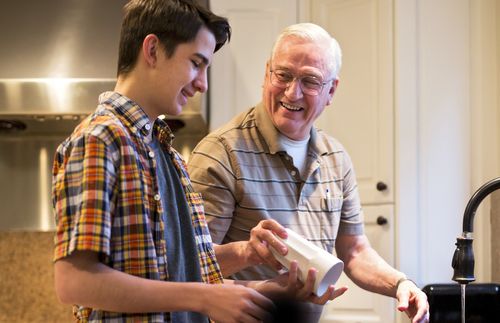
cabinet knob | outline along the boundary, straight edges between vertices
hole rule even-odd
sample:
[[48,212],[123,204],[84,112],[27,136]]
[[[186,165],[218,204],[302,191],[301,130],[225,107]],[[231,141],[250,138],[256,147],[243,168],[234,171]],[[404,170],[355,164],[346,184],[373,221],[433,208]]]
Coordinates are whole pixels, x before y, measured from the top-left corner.
[[388,222],[387,218],[381,215],[379,215],[376,220],[377,225],[381,225],[380,226],[387,224]]
[[377,190],[382,192],[383,191],[387,190],[388,186],[384,182],[380,181],[378,183],[377,181],[376,188]]

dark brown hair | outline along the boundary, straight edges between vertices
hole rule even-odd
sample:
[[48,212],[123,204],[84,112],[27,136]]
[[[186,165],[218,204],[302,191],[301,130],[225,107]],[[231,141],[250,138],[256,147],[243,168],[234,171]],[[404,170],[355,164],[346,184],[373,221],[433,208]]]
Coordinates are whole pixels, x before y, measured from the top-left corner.
[[179,44],[193,41],[203,25],[214,34],[216,42],[215,52],[230,40],[231,30],[227,19],[216,15],[207,9],[191,0],[132,0],[124,6],[125,15],[122,24],[119,48],[118,69],[118,75],[130,72],[134,67],[144,39],[149,34],[155,34],[163,45],[168,57],[172,56]]

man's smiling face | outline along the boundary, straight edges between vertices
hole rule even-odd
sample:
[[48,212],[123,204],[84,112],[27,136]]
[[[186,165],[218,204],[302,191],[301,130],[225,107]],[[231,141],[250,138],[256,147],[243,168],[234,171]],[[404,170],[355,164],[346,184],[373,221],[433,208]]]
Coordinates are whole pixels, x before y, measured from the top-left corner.
[[[307,138],[315,121],[331,101],[337,84],[337,80],[331,80],[329,71],[327,69],[327,59],[323,53],[325,52],[319,44],[289,36],[277,46],[271,61],[267,64],[263,90],[263,100],[267,111],[275,127],[284,135],[294,140],[299,140]],[[318,79],[325,83],[318,95],[304,94],[298,79],[308,76]],[[293,81],[285,89],[274,86],[271,82],[272,72],[277,70],[286,72],[295,77]]]

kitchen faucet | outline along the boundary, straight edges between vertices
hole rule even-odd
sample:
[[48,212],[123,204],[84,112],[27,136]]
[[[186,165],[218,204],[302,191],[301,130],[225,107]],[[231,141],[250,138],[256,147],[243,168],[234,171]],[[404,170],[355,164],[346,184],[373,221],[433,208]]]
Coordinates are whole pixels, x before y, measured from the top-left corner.
[[462,236],[458,237],[455,245],[457,246],[452,259],[452,266],[454,270],[453,280],[461,284],[466,284],[475,281],[474,272],[474,257],[472,245],[473,239],[472,235],[473,229],[473,221],[477,208],[484,198],[494,191],[500,188],[500,178],[496,178],[486,183],[476,191],[469,201],[464,212],[463,225],[463,231]]

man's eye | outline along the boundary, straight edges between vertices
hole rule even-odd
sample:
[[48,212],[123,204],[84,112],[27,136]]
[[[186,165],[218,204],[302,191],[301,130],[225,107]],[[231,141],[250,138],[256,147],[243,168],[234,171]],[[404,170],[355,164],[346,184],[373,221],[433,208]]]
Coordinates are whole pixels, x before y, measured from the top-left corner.
[[281,72],[277,72],[276,74],[277,78],[281,81],[287,82],[292,80],[293,78],[290,74]]
[[201,63],[194,60],[191,60],[192,63],[195,68],[199,68],[201,65]]
[[307,86],[314,87],[322,86],[321,85],[321,83],[318,79],[310,77],[306,77],[302,79],[302,83]]

